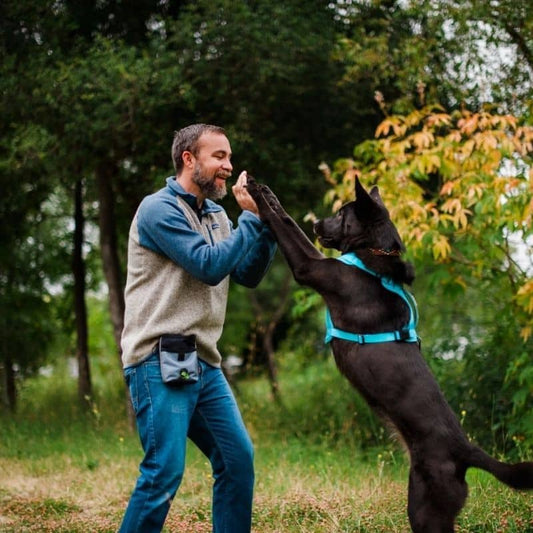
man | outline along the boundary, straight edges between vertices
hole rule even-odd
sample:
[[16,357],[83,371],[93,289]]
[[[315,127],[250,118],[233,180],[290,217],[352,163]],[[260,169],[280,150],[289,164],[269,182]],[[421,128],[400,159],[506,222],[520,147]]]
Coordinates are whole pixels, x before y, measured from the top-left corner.
[[[241,209],[237,229],[233,228],[223,208],[216,204],[226,193],[226,182],[232,171],[230,144],[222,128],[197,123],[175,133],[171,154],[177,175],[166,179],[166,187],[142,200],[132,223],[128,247],[128,274],[125,294],[126,308],[122,343],[124,370],[137,420],[137,426],[145,455],[140,467],[140,475],[126,511],[120,531],[146,533],[161,531],[172,501],[182,479],[185,463],[186,440],[188,436],[210,460],[213,471],[213,531],[220,533],[250,532],[254,475],[252,444],[229,386],[221,370],[221,356],[216,346],[223,327],[230,278],[248,287],[255,287],[263,277],[274,255],[275,244],[271,233],[258,217],[257,207],[246,189],[246,172],[241,173],[232,191]],[[159,339],[171,335],[193,340],[198,359],[196,368],[199,380],[168,385],[162,381],[161,363],[168,355],[166,349],[159,349]]]

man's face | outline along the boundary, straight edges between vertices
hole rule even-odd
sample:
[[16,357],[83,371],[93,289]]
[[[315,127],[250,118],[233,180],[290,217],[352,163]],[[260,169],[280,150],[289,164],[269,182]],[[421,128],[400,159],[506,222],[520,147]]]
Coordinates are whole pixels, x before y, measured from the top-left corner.
[[223,198],[226,194],[226,180],[231,176],[232,166],[230,161],[231,157],[231,149],[230,144],[225,135],[208,132],[201,135],[198,144],[199,146],[197,155],[195,157],[195,165],[192,180],[200,189],[204,197],[215,201]]

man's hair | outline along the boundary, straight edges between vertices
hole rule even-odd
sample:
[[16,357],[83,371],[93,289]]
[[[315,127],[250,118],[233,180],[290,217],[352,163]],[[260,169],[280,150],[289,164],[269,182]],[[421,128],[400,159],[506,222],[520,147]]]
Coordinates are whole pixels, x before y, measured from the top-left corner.
[[193,124],[175,132],[171,152],[173,163],[177,174],[179,174],[183,168],[183,164],[182,155],[184,151],[189,151],[195,156],[197,156],[198,150],[199,138],[206,132],[225,135],[225,131],[222,127],[206,124]]

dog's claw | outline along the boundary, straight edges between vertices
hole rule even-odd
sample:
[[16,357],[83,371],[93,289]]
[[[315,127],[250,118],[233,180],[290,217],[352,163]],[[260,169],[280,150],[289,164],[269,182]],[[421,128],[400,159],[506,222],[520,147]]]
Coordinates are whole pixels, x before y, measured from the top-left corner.
[[247,189],[250,195],[257,204],[260,214],[265,217],[268,217],[268,213],[277,212],[282,210],[280,202],[268,186],[257,182],[251,175],[248,175],[247,182]]
[[261,185],[257,183],[255,179],[251,176],[249,175],[248,174],[246,187],[249,193],[252,197],[257,204],[261,194]]

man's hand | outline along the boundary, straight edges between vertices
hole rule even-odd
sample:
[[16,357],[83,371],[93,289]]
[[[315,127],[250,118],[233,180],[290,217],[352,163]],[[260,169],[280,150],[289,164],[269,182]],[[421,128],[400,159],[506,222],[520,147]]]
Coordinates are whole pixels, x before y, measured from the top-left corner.
[[256,204],[248,192],[246,188],[247,180],[247,172],[243,171],[239,176],[235,185],[232,187],[232,191],[235,198],[240,207],[244,210],[249,210],[259,217],[259,212]]

